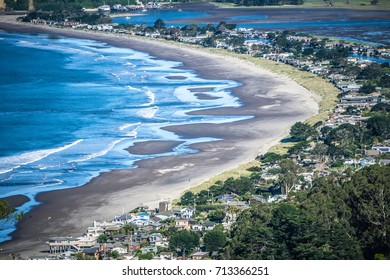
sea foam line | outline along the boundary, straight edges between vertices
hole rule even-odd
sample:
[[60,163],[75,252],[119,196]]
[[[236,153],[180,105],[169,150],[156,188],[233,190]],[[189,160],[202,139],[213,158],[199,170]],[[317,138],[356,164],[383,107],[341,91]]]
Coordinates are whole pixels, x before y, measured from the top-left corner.
[[109,151],[113,149],[116,145],[126,139],[127,138],[121,138],[121,139],[113,141],[103,150],[93,153],[90,154],[79,159],[75,159],[68,162],[69,163],[76,162],[80,162],[87,161],[94,158],[106,155]]
[[57,153],[72,147],[78,144],[84,140],[80,139],[62,147],[50,149],[40,150],[7,157],[0,158],[0,174],[8,173],[20,167],[40,160],[52,154]]

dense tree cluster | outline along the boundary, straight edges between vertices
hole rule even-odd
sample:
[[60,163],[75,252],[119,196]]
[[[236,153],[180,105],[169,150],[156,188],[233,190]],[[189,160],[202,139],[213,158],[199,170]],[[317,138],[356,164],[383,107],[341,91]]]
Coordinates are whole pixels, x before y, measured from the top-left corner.
[[390,187],[388,183],[390,179],[390,166],[380,166],[376,165],[360,170],[351,177],[342,178],[328,177],[322,177],[315,181],[313,187],[310,191],[296,193],[289,201],[276,204],[264,204],[252,205],[252,208],[242,213],[232,232],[231,241],[226,248],[226,257],[232,259],[370,259],[390,257],[390,238],[388,233],[390,229]]

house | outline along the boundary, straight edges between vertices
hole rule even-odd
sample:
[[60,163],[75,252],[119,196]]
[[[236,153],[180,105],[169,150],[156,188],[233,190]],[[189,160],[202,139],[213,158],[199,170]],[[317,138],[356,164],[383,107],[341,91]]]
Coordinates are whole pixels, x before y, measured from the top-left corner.
[[125,241],[127,237],[127,235],[123,234],[116,234],[111,236],[108,238],[112,241],[117,242],[125,242]]
[[154,233],[149,236],[149,241],[152,246],[161,246],[159,247],[163,246],[163,237],[161,233]]
[[174,258],[174,256],[172,252],[161,252],[159,256],[159,259],[162,260],[173,260]]
[[209,257],[209,253],[207,252],[195,252],[197,253],[193,253],[191,257],[192,257],[193,260],[201,260]]
[[390,159],[380,159],[379,162],[380,165],[386,165],[390,164]]
[[348,159],[344,161],[344,165],[356,165],[360,162],[358,160],[354,159]]
[[136,242],[143,243],[147,243],[149,239],[149,234],[144,232],[139,231],[135,233],[134,237]]
[[189,219],[192,218],[195,212],[195,209],[191,207],[187,207],[185,208],[184,208],[180,210],[180,214],[181,218],[185,219]]
[[203,230],[203,226],[199,224],[195,224],[191,225],[191,230],[197,232],[201,232]]
[[359,163],[360,163],[361,168],[365,167],[366,166],[372,165],[376,163],[375,159],[371,157],[365,157],[367,158],[362,158]]
[[71,237],[53,237],[47,242],[46,243],[49,247],[50,254],[51,253],[59,253],[64,252],[72,248],[78,250],[76,251],[80,251],[79,243],[78,239]]
[[366,156],[376,156],[380,154],[380,151],[375,149],[371,149],[373,150],[367,150],[365,153]]
[[156,254],[158,250],[157,246],[149,246],[141,248],[142,255],[143,254],[145,254],[151,252]]
[[390,146],[375,145],[371,147],[373,148],[371,149],[378,151],[380,153],[390,153]]
[[155,213],[155,217],[156,217],[162,220],[165,220],[169,218],[174,218],[176,217],[173,211],[162,211],[164,212],[160,212],[156,214]]
[[141,246],[139,242],[129,242],[131,243],[127,245],[127,252],[132,252],[138,250],[140,250]]
[[232,207],[236,207],[237,209],[244,210],[249,208],[249,204],[243,201],[232,201],[228,203],[228,206]]
[[184,230],[182,229],[189,230],[190,230],[190,227],[189,220],[183,219],[177,219],[176,222],[176,226],[178,229],[179,230]]
[[119,244],[115,246],[112,249],[112,251],[115,251],[119,253],[120,254],[124,254],[128,253],[128,249],[127,246],[124,246]]
[[154,227],[158,227],[161,226],[161,222],[160,224],[161,219],[158,217],[154,216],[149,219],[149,224]]
[[217,223],[211,222],[206,222],[204,225],[204,230],[209,231],[213,230],[215,228],[216,224]]
[[225,194],[218,196],[218,200],[219,202],[227,204],[228,203],[232,201],[236,196],[237,195],[231,194]]

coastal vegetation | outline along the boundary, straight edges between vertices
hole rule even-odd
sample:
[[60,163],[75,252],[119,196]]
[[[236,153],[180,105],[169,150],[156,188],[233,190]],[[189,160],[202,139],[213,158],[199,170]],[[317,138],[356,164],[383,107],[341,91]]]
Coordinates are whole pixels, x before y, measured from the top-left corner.
[[390,241],[388,234],[390,227],[388,216],[390,212],[390,189],[388,185],[390,178],[390,167],[376,165],[361,170],[350,176],[339,176],[335,175],[319,178],[313,182],[313,186],[308,190],[295,193],[286,201],[276,204],[256,204],[241,214],[231,233],[231,240],[225,250],[225,257],[231,259],[375,259],[390,258]]
[[0,199],[0,220],[8,217],[13,213],[15,212],[15,208],[11,207],[8,203],[7,201],[3,200]]

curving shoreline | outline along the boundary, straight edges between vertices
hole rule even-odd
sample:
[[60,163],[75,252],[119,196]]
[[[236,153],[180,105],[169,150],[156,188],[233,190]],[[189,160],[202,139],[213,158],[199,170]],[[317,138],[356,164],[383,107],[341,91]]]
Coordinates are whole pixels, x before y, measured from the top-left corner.
[[[164,127],[184,138],[191,136],[220,138],[225,140],[192,145],[201,152],[196,154],[173,156],[144,160],[137,163],[138,168],[127,170],[117,170],[101,174],[82,187],[39,194],[36,199],[42,204],[31,211],[18,225],[18,229],[13,235],[13,240],[0,245],[1,255],[18,252],[24,254],[46,247],[41,240],[46,240],[49,236],[82,234],[87,226],[97,219],[110,219],[116,214],[122,213],[122,209],[129,210],[143,203],[152,207],[157,206],[158,201],[168,198],[172,199],[180,195],[183,191],[199,184],[215,175],[252,160],[260,153],[264,152],[286,134],[292,124],[305,119],[316,113],[318,109],[318,97],[289,79],[275,75],[252,64],[236,58],[209,53],[201,50],[166,42],[145,40],[141,38],[124,37],[116,35],[57,29],[22,24],[0,23],[0,29],[12,32],[42,33],[102,41],[115,46],[129,48],[146,52],[161,59],[180,61],[184,63],[183,68],[192,69],[202,78],[221,79],[229,78],[239,82],[242,86],[232,89],[233,95],[239,97],[244,106],[237,108],[205,110],[201,114],[222,115],[228,110],[230,115],[254,115],[253,119],[225,124],[195,124],[180,126]],[[144,143],[130,148],[141,153],[154,143]],[[155,148],[168,150],[172,147],[170,142]]]

